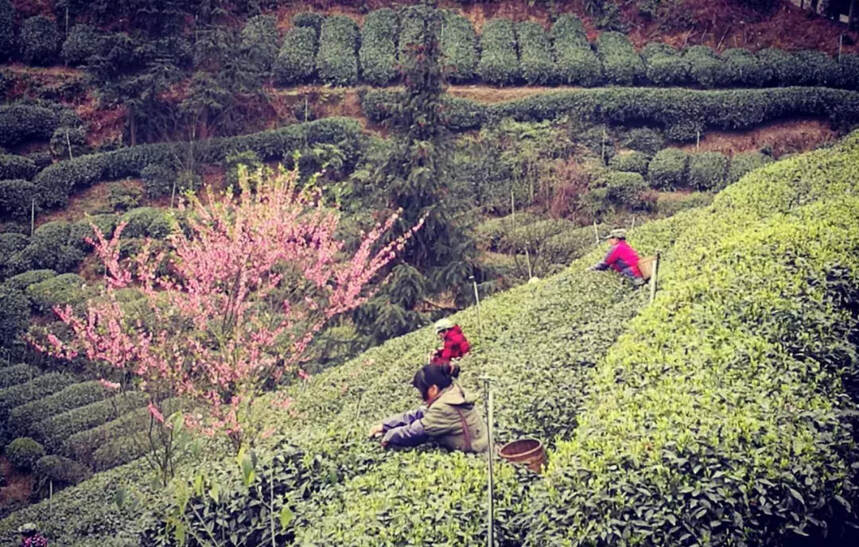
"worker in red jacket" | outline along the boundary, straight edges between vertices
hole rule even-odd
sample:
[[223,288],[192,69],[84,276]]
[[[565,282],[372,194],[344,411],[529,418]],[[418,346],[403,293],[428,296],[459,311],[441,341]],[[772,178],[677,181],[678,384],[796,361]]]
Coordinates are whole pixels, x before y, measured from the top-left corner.
[[645,281],[638,266],[639,260],[638,254],[626,241],[626,231],[623,229],[616,229],[611,231],[608,237],[611,246],[605,258],[600,262],[589,269],[592,270],[605,270],[610,268],[630,279],[635,286],[643,285]]
[[435,323],[435,328],[436,332],[442,339],[444,343],[443,347],[435,351],[430,358],[430,364],[434,364],[438,365],[450,363],[451,360],[460,358],[467,354],[470,349],[469,343],[463,334],[461,328],[445,317]]

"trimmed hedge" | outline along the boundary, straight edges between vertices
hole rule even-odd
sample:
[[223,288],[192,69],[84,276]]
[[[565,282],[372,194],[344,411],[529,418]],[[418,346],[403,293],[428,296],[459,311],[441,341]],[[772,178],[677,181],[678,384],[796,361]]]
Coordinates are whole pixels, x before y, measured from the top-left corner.
[[684,85],[688,83],[690,66],[688,59],[678,53],[676,49],[667,44],[654,42],[648,44],[642,49],[641,54],[646,66],[646,79],[657,86],[673,86]]
[[61,40],[61,37],[54,20],[42,15],[26,18],[21,24],[20,35],[20,50],[21,56],[25,63],[32,65],[49,65],[55,63]]
[[601,211],[606,208],[623,207],[635,210],[647,207],[641,195],[648,190],[648,186],[641,174],[633,172],[614,172],[610,171],[595,180],[589,185],[590,189],[584,198],[592,204],[596,209]]
[[838,60],[840,72],[840,86],[848,89],[859,90],[859,55],[855,54],[842,54],[839,62]]
[[30,219],[33,201],[38,197],[35,184],[27,180],[0,180],[0,218],[21,222]]
[[133,391],[120,394],[108,399],[102,400],[69,410],[33,424],[33,433],[53,452],[57,452],[63,445],[65,441],[73,435],[107,423],[126,413],[146,405],[148,401],[148,396],[142,392]]
[[26,290],[26,295],[31,301],[34,312],[45,315],[50,314],[55,306],[72,305],[79,304],[86,299],[87,294],[84,288],[86,281],[79,275],[72,273],[66,273],[29,286]]
[[34,424],[70,410],[103,400],[109,395],[106,390],[98,381],[90,381],[71,385],[54,394],[35,401],[30,402],[12,409],[9,414],[8,425],[9,429],[13,435],[26,435]]
[[655,129],[646,127],[640,127],[628,130],[623,136],[620,143],[622,147],[645,153],[650,158],[657,152],[665,147],[665,139],[661,132]]
[[[18,340],[19,335],[25,331],[29,325],[30,315],[30,302],[22,290],[10,288],[5,285],[0,285],[0,346],[5,347],[12,347]],[[1,383],[0,387],[5,387]]]
[[11,464],[17,469],[23,471],[28,471],[32,470],[37,461],[45,455],[45,451],[42,445],[33,439],[28,437],[21,437],[15,439],[5,447],[4,454]]
[[727,176],[727,182],[730,183],[736,182],[746,174],[773,161],[772,157],[758,152],[748,152],[735,155],[731,158]]
[[172,231],[169,213],[163,209],[151,207],[138,207],[123,214],[119,219],[118,223],[127,223],[121,235],[122,239],[136,239],[149,237],[155,239],[165,239]]
[[556,65],[551,42],[545,30],[539,23],[531,21],[519,22],[516,28],[519,48],[521,74],[527,84],[542,85],[554,82],[558,79],[555,69]]
[[783,50],[775,48],[765,48],[756,53],[758,60],[772,71],[772,77],[768,85],[777,86],[789,86],[800,85],[804,78],[799,67],[791,54]]
[[292,21],[295,27],[304,28],[311,28],[318,38],[322,25],[325,20],[325,16],[321,14],[313,12],[301,12],[294,15]]
[[713,202],[713,195],[708,193],[694,192],[681,194],[681,193],[672,192],[670,193],[660,193],[657,198],[656,207],[656,213],[661,217],[672,216],[684,210],[706,206]]
[[[91,428],[70,435],[64,442],[59,451],[66,456],[91,465],[94,463],[93,454],[100,448],[107,445],[111,440],[130,436],[146,429],[149,425],[151,416],[147,408],[138,408],[125,413],[113,420]],[[188,404],[177,398],[170,398],[160,403],[159,408],[166,417],[180,410],[186,410],[190,408]],[[125,446],[127,450],[136,453],[134,446]],[[123,447],[113,447],[119,450]],[[102,458],[107,456],[102,452]],[[121,458],[117,454],[116,458]]]
[[[10,0],[0,0],[0,61],[5,61],[14,55],[16,45],[15,28],[16,30],[15,19],[15,9]],[[2,90],[0,90],[0,95],[2,95]]]
[[7,154],[0,154],[0,180],[17,179],[31,180],[39,169],[30,157]]
[[273,68],[275,81],[281,85],[288,85],[300,83],[308,83],[312,81],[316,69],[317,41],[317,32],[311,27],[296,27],[287,32]]
[[83,251],[86,247],[82,242],[73,240],[71,229],[72,225],[64,221],[52,221],[37,228],[27,247],[13,257],[14,266],[20,271],[44,269],[54,270],[58,273],[64,273],[75,269],[84,257]]
[[270,73],[273,64],[278,54],[278,48],[279,38],[276,17],[269,15],[258,15],[248,19],[241,31],[240,49],[245,69],[250,69],[262,75],[266,75]]
[[823,52],[814,50],[802,50],[792,54],[795,70],[798,77],[797,85],[819,85],[823,86],[832,85],[836,85],[840,79],[840,68],[836,60]]
[[557,71],[559,82],[570,85],[593,86],[599,85],[603,79],[602,65],[588,42],[581,20],[573,14],[562,14],[552,26],[551,33],[557,65]]
[[650,162],[648,168],[648,179],[652,187],[664,190],[671,190],[686,187],[688,179],[688,160],[689,156],[685,151],[674,148],[666,148],[657,153]]
[[14,408],[35,400],[42,398],[62,390],[76,381],[72,376],[60,373],[49,373],[37,377],[28,382],[0,389],[0,417],[5,427],[9,411]]
[[602,62],[606,81],[610,84],[631,85],[645,82],[646,74],[644,63],[626,35],[618,32],[610,31],[601,33],[595,43],[598,56]]
[[452,83],[462,83],[474,81],[476,68],[479,60],[478,43],[478,37],[469,20],[456,12],[445,10],[444,15],[444,22],[440,36],[441,61],[447,79]]
[[545,258],[549,263],[556,264],[567,264],[589,252],[595,244],[592,228],[588,227],[568,230],[548,237],[542,242],[539,250],[540,256]]
[[326,18],[322,24],[316,61],[318,76],[323,83],[335,85],[355,85],[358,80],[358,68],[357,49],[359,32],[356,23],[351,19],[342,15],[333,15]]
[[90,57],[100,52],[102,47],[102,38],[100,33],[96,28],[86,24],[75,24],[69,31],[68,35],[63,43],[61,53],[63,60],[68,64],[74,66],[83,65],[88,61]]
[[7,279],[3,282],[3,286],[10,289],[24,291],[31,285],[53,278],[57,275],[56,271],[48,269],[40,269],[27,271],[13,276]]
[[92,476],[92,472],[85,466],[73,460],[56,455],[49,455],[41,458],[36,462],[33,468],[34,474],[39,482],[42,483],[52,482],[52,490],[55,491],[68,486],[75,485],[88,479]]
[[689,155],[688,166],[688,185],[692,188],[701,191],[713,192],[721,190],[726,184],[728,164],[728,158],[722,154],[717,152],[702,152]]
[[60,122],[60,115],[56,110],[42,106],[23,104],[15,104],[11,105],[0,105],[0,146],[11,147],[32,140],[39,140],[48,141]]
[[742,48],[726,49],[721,56],[724,62],[724,68],[727,74],[726,84],[738,87],[761,87],[772,81],[774,76],[774,70],[768,66],[748,50]]
[[521,74],[517,49],[517,42],[514,23],[510,20],[505,18],[495,18],[486,22],[480,39],[481,49],[481,56],[477,68],[477,72],[483,82],[494,85],[508,85],[516,83],[519,79]]
[[708,88],[720,87],[727,84],[727,73],[724,67],[724,62],[709,46],[697,45],[689,48],[685,51],[683,57],[689,63],[689,73],[692,79],[703,87]]
[[10,365],[0,367],[0,389],[27,382],[39,375],[39,369],[28,364],[20,363],[22,364]]
[[396,13],[388,7],[370,12],[365,18],[361,32],[361,43],[358,54],[362,80],[373,85],[387,85],[399,77],[397,66],[397,51],[395,40],[398,33],[398,19]]
[[649,162],[648,155],[643,152],[634,151],[627,151],[616,154],[609,160],[608,166],[612,169],[616,171],[634,172],[643,175],[647,175]]

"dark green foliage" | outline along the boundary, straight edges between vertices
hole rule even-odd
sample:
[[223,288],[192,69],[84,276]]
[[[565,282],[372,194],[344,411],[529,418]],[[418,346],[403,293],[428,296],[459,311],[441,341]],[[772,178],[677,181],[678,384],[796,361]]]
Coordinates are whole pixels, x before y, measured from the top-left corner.
[[710,204],[713,200],[713,195],[708,193],[694,192],[689,193],[662,193],[658,196],[656,206],[656,213],[661,217],[665,217],[672,216],[680,212],[688,209],[702,207]]
[[388,7],[370,12],[366,17],[361,32],[361,45],[359,51],[359,58],[362,80],[373,85],[388,85],[398,77],[397,64],[397,49],[394,41],[397,35],[398,25],[397,14]]
[[108,395],[106,390],[98,381],[91,381],[71,385],[58,392],[35,401],[30,402],[12,409],[9,414],[8,427],[11,435],[24,435],[30,432],[33,425],[39,422],[68,411],[77,408],[105,399]]
[[38,269],[49,269],[62,273],[73,270],[84,257],[82,250],[86,247],[78,241],[73,241],[71,237],[71,225],[63,221],[55,221],[44,224],[36,229],[28,245],[20,254],[22,265],[31,270]]
[[642,175],[646,175],[648,170],[649,159],[648,155],[643,152],[633,150],[616,154],[609,160],[608,166],[612,169],[616,171],[634,172]]
[[0,262],[12,255],[12,254],[21,250],[27,246],[29,239],[26,235],[19,233],[8,232],[6,233],[0,233]]
[[55,63],[61,39],[55,21],[44,16],[38,15],[24,20],[21,25],[20,38],[20,44],[21,56],[25,63],[32,65],[47,65]]
[[514,24],[511,20],[503,18],[495,18],[486,22],[480,39],[481,55],[477,68],[477,72],[484,83],[495,85],[509,85],[517,82],[521,75],[517,50],[517,43]]
[[6,154],[0,154],[0,180],[19,179],[31,180],[36,173],[38,169],[33,160],[25,156]]
[[39,369],[27,364],[22,363],[14,365],[5,365],[0,368],[0,389],[27,382],[35,377],[39,374]]
[[[21,289],[11,288],[4,283],[0,288],[0,346],[9,348],[18,341],[18,336],[26,330],[30,316],[30,304],[29,300]],[[0,379],[0,388],[6,387]],[[0,369],[2,371],[7,369]]]
[[7,279],[2,285],[6,287],[15,290],[24,291],[31,285],[54,277],[58,274],[54,270],[46,269],[28,271],[15,275]]
[[792,54],[780,49],[774,48],[766,48],[757,52],[756,55],[760,63],[772,71],[772,78],[766,85],[779,86],[789,86],[798,85],[805,79],[801,72],[801,68],[796,62]]
[[731,158],[727,178],[727,182],[732,183],[737,181],[749,172],[765,165],[773,161],[772,157],[758,152],[748,152],[735,155]]
[[45,451],[42,445],[33,439],[28,437],[20,437],[15,439],[5,447],[4,454],[11,464],[18,470],[27,472],[31,470],[37,461],[45,455]]
[[611,171],[593,181],[590,185],[590,189],[584,197],[585,203],[598,215],[614,208],[627,208],[632,210],[645,209],[649,208],[650,204],[643,196],[648,189],[648,185],[640,173],[626,172],[615,172]]
[[568,230],[548,237],[541,244],[539,251],[541,257],[551,264],[567,264],[589,252],[595,244],[592,228],[588,227]]
[[246,63],[244,68],[252,72],[258,77],[266,77],[270,72],[273,64],[278,54],[278,48],[279,38],[276,17],[269,15],[259,15],[249,19],[241,31],[240,44],[240,51],[243,63]]
[[55,492],[63,488],[77,484],[91,477],[92,473],[87,467],[73,460],[55,455],[49,455],[41,458],[35,463],[33,470],[38,482],[36,486],[36,491],[43,491],[49,488],[48,483],[50,483],[50,491]]
[[519,253],[527,250],[532,253],[538,250],[546,239],[571,229],[575,226],[569,221],[561,219],[551,219],[528,222],[523,219],[518,219],[517,226],[506,231],[498,241],[496,246],[499,251],[510,253]]
[[768,66],[748,50],[739,48],[725,50],[721,56],[727,76],[726,84],[736,87],[761,87],[772,81],[774,77],[774,70]]
[[57,373],[48,373],[37,377],[28,382],[0,389],[0,411],[1,423],[5,424],[8,416],[8,412],[14,408],[32,401],[37,400],[57,392],[74,383],[75,379],[67,374]]
[[31,215],[31,207],[34,199],[36,199],[36,186],[31,182],[27,180],[0,180],[0,217],[7,219],[21,222],[29,219]]
[[0,0],[0,61],[5,61],[14,54],[16,45],[15,34],[15,10],[10,0]]
[[646,66],[646,78],[656,86],[674,86],[686,84],[689,80],[689,60],[678,53],[674,48],[667,44],[653,42],[648,44],[642,49],[641,54]]
[[588,41],[582,24],[579,18],[572,14],[562,14],[552,26],[551,33],[553,42],[559,80],[562,83],[570,85],[595,86],[601,83],[603,78],[602,66]]
[[555,69],[556,65],[550,40],[544,28],[538,23],[531,21],[525,21],[518,24],[516,28],[519,48],[521,74],[526,83],[534,85],[543,85],[558,80]]
[[655,129],[643,127],[645,128],[634,128],[629,130],[624,136],[620,143],[622,147],[642,152],[651,157],[665,146],[665,140],[661,132]]
[[334,85],[354,85],[358,79],[358,62],[356,53],[358,38],[358,27],[352,19],[342,15],[333,15],[326,18],[321,29],[318,52],[316,58],[317,73],[322,82]]
[[632,45],[627,36],[621,33],[612,31],[601,33],[596,42],[597,53],[602,62],[606,81],[610,84],[627,85],[644,82],[646,77],[645,68],[643,61]]
[[688,185],[692,188],[700,191],[713,192],[721,190],[726,184],[728,161],[727,157],[720,153],[716,152],[702,152],[689,155],[688,166]]
[[47,107],[24,104],[0,105],[0,146],[14,146],[30,140],[42,140],[47,141],[52,135],[55,128],[59,125],[60,117],[57,111]]
[[118,217],[114,214],[102,214],[98,215],[88,216],[86,218],[75,223],[70,228],[69,243],[85,250],[89,250],[92,246],[86,242],[86,238],[96,239],[96,236],[91,225],[95,225],[101,232],[104,236],[109,238],[112,234],[118,222]]
[[821,86],[834,85],[838,83],[840,70],[837,61],[825,53],[817,50],[804,50],[793,53],[794,64],[796,72],[799,77],[797,83],[799,85],[817,85]]
[[274,65],[274,77],[276,82],[282,85],[310,82],[316,69],[316,33],[312,27],[295,27],[286,34]]
[[686,187],[688,179],[688,154],[684,151],[674,148],[666,148],[657,153],[650,162],[648,169],[648,179],[652,187],[659,189],[671,190]]
[[318,37],[324,21],[325,17],[319,13],[309,12],[301,12],[293,16],[293,23],[295,27],[306,28],[311,28],[317,37]]
[[138,206],[142,196],[142,191],[135,186],[120,182],[109,184],[108,193],[108,202],[111,208],[116,211],[124,211]]
[[69,65],[76,66],[84,64],[101,49],[101,35],[97,29],[87,24],[78,24],[71,27],[68,35],[63,43],[61,52],[63,60]]
[[845,88],[855,90],[859,90],[859,55],[853,54],[842,54],[838,62],[840,70],[839,86]]
[[150,199],[171,195],[177,175],[175,169],[162,164],[153,163],[143,168],[140,173],[143,184],[144,195]]
[[26,290],[26,294],[30,298],[34,311],[41,314],[49,314],[55,306],[73,305],[81,303],[86,299],[85,280],[77,274],[71,273],[65,273],[52,278],[29,286]]
[[132,391],[120,394],[108,399],[101,400],[80,407],[74,408],[41,421],[33,425],[33,431],[52,452],[58,451],[69,437],[75,434],[109,422],[126,413],[147,405],[148,396],[142,392]]
[[69,159],[89,153],[89,147],[86,141],[86,131],[84,127],[59,127],[53,133],[50,140],[50,147],[53,157],[58,160]]
[[444,11],[445,19],[441,34],[442,63],[446,77],[451,83],[462,83],[472,81],[475,76],[475,71],[479,60],[478,43],[478,37],[469,20],[459,14],[452,11]]
[[263,166],[258,157],[253,151],[246,151],[228,155],[225,162],[226,173],[225,174],[225,183],[229,186],[238,189],[240,185],[239,174],[239,168],[242,167],[246,170],[248,174],[252,174]]
[[728,75],[725,69],[725,63],[722,59],[718,57],[710,47],[702,45],[689,47],[685,52],[683,56],[689,65],[689,72],[692,79],[703,87],[708,88],[721,87],[729,84]]
[[120,222],[127,223],[122,233],[122,238],[141,238],[150,237],[156,239],[162,239],[169,235],[171,228],[170,221],[164,210],[150,207],[138,207],[127,212],[120,218]]

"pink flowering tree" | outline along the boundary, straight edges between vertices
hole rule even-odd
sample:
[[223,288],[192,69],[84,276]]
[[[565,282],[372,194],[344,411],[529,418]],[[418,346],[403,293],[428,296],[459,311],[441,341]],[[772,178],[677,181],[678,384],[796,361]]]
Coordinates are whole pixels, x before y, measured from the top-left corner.
[[[285,375],[307,377],[301,368],[309,343],[331,318],[357,307],[368,298],[368,284],[394,257],[422,222],[384,246],[380,240],[398,218],[394,213],[362,237],[354,253],[348,253],[336,236],[340,214],[324,203],[318,192],[298,188],[296,171],[243,176],[237,194],[230,189],[205,203],[194,196],[178,208],[183,227],[176,226],[164,246],[146,241],[138,254],[124,261],[120,257],[122,224],[109,239],[96,228],[92,243],[105,268],[103,295],[89,302],[83,314],[67,306],[54,310],[71,334],[60,337],[50,333],[38,347],[54,355],[70,358],[80,355],[133,376],[139,388],[151,394],[150,412],[157,421],[165,421],[156,402],[165,392],[184,397],[209,410],[196,425],[208,432],[225,431],[237,447],[252,443],[260,433],[253,404],[267,386],[279,383]],[[133,308],[123,304],[118,292],[131,287],[143,296]]]

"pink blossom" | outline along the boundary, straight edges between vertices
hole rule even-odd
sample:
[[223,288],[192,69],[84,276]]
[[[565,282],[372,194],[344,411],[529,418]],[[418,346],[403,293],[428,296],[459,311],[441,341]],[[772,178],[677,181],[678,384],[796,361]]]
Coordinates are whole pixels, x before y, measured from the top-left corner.
[[154,404],[150,401],[147,408],[153,418],[160,423],[164,424],[164,416]]
[[117,390],[121,387],[119,383],[113,382],[108,381],[102,378],[103,379],[99,379],[99,382],[101,386],[107,389],[112,390]]

